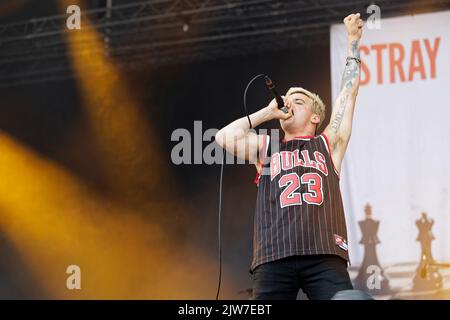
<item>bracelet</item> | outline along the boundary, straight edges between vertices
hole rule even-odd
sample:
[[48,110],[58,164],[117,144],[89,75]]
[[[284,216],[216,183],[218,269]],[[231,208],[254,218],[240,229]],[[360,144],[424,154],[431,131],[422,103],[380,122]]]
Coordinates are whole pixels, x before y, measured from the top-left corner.
[[348,56],[346,59],[346,63],[350,62],[348,61],[351,60],[355,60],[359,65],[361,62],[361,60],[359,58],[353,57]]

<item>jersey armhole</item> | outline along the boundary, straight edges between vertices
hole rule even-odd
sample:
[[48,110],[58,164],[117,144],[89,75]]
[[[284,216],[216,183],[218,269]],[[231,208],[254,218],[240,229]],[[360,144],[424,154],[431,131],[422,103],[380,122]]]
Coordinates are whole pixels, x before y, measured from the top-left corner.
[[261,171],[263,167],[266,160],[267,154],[269,148],[270,142],[270,136],[268,135],[264,135],[262,146],[260,150],[258,150],[258,154],[262,154],[261,161],[260,160],[256,166],[255,166],[257,171],[256,176],[254,180],[254,182],[257,186],[259,183],[260,178],[261,174]]
[[331,160],[332,166],[334,171],[340,180],[340,174],[336,168],[333,161],[331,149],[328,138],[324,132],[323,131],[320,135],[320,136],[324,142],[326,148],[328,153]]

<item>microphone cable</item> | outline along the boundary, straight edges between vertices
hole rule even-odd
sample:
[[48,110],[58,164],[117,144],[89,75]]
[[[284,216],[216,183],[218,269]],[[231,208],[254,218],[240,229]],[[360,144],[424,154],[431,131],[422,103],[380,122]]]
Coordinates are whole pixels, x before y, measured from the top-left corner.
[[[224,165],[226,153],[225,149],[222,149],[222,157],[220,173],[219,190],[219,195],[218,218],[218,262],[219,266],[218,277],[218,282],[216,296],[215,300],[218,300],[221,286],[222,270],[222,256],[221,233],[221,223],[222,209],[223,187],[223,177]],[[247,93],[249,88],[256,79],[267,76],[263,74],[259,74],[251,79],[248,83],[244,92],[243,101],[244,112],[249,122],[250,130],[254,128],[253,127],[248,111],[247,106]]]

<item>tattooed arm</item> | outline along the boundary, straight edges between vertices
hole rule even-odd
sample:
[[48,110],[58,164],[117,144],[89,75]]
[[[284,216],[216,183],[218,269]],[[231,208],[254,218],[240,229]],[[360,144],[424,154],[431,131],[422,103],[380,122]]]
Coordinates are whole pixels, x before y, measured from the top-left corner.
[[363,24],[359,14],[352,14],[343,19],[348,31],[348,51],[346,64],[343,74],[340,93],[334,105],[329,125],[325,128],[324,132],[328,137],[331,149],[331,155],[336,169],[340,172],[343,158],[351,135],[353,114],[360,80],[359,41],[361,37]]
[[[249,123],[247,117],[243,117],[229,124],[217,132],[215,136],[216,143],[229,152],[238,157],[247,160],[251,163],[254,163],[259,171],[261,164],[261,155],[264,136],[262,135],[258,135],[250,130]],[[274,119],[289,119],[292,115],[292,110],[290,107],[288,114],[278,109],[278,105],[275,99],[273,99],[268,106],[254,113],[249,116],[253,126],[255,127],[267,121]]]

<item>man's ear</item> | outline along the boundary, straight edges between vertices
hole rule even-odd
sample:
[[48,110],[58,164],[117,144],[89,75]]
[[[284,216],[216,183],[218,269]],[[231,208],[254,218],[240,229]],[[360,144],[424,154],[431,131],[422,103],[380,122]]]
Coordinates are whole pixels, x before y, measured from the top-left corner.
[[311,122],[315,124],[319,124],[320,122],[320,117],[319,115],[314,113],[311,118]]

